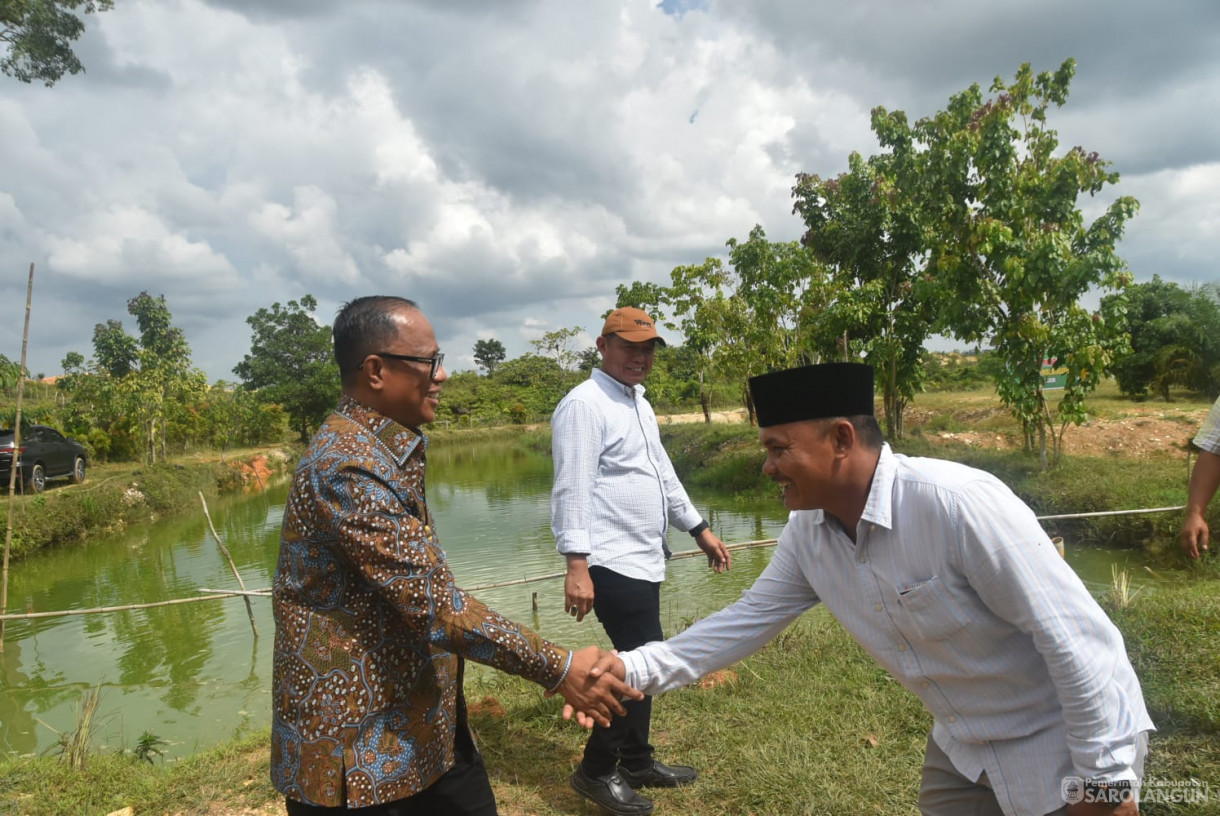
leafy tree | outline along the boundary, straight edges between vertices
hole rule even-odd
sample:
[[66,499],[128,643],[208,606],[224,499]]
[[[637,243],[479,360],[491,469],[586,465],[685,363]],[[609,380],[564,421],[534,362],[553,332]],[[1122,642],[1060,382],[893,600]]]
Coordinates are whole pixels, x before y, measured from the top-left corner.
[[[720,258],[708,258],[701,264],[676,267],[671,273],[671,285],[662,291],[663,302],[671,309],[674,322],[665,325],[681,330],[686,344],[700,359],[698,370],[700,403],[706,421],[710,423],[710,405],[716,379],[723,378],[732,384],[753,422],[754,414],[747,386],[748,376],[820,359],[822,352],[817,339],[816,316],[826,305],[831,289],[824,266],[818,263],[810,251],[796,242],[780,243],[768,241],[761,227],[755,226],[746,242],[729,239],[729,267]],[[631,290],[620,290],[620,297],[631,294]]]
[[0,354],[0,391],[8,393],[17,386],[19,380],[21,375],[21,367],[19,363],[14,361],[9,360],[6,356]]
[[569,389],[582,379],[583,374],[566,372],[554,358],[533,354],[525,354],[520,357],[507,361],[496,371],[495,382],[505,387],[504,404],[506,410],[519,402],[529,414],[545,416],[550,414]]
[[529,341],[538,354],[547,356],[554,360],[561,370],[571,370],[578,359],[579,353],[573,347],[574,340],[583,332],[583,328],[579,326],[568,328],[562,328],[551,332],[547,332],[539,339]]
[[832,268],[838,291],[836,301],[822,314],[822,331],[842,338],[841,352],[845,358],[854,358],[856,347],[877,371],[883,397],[886,435],[899,440],[903,435],[903,410],[919,389],[924,374],[923,345],[931,332],[934,310],[928,287],[918,285],[923,270],[923,236],[919,222],[921,173],[905,116],[878,109],[873,112],[872,127],[892,148],[890,153],[864,159],[857,153],[851,153],[848,172],[826,181],[815,175],[799,174],[793,192],[796,207],[808,229],[801,241]]
[[86,70],[72,50],[72,45],[83,33],[85,25],[75,12],[92,13],[111,10],[114,0],[0,0],[0,43],[7,47],[7,52],[0,61],[0,71],[27,84],[39,79],[50,87],[66,73],[75,75]]
[[582,351],[579,355],[577,363],[577,370],[586,373],[590,373],[594,369],[600,367],[600,353],[596,346],[590,346]]
[[[1122,298],[1110,298],[1108,308],[1090,315],[1077,301],[1088,290],[1119,294],[1131,278],[1115,247],[1139,204],[1131,197],[1118,198],[1089,225],[1076,203],[1081,194],[1096,195],[1119,178],[1099,156],[1077,147],[1057,156],[1058,134],[1047,126],[1048,110],[1065,104],[1076,63],[1069,58],[1056,72],[1035,74],[1024,63],[1010,84],[997,77],[990,88],[995,98],[984,100],[977,84],[951,98],[947,109],[917,123],[910,135],[901,127],[879,132],[883,147],[897,149],[909,137],[926,145],[927,192],[920,201],[928,236],[928,282],[943,288],[936,306],[946,328],[966,343],[990,339],[1006,364],[996,383],[998,395],[1024,427],[1027,448],[1036,443],[1044,465],[1048,466],[1047,435],[1057,462],[1065,427],[1086,420],[1085,399],[1125,348]],[[1067,380],[1054,415],[1043,392],[1042,360],[1055,359],[1067,372]]]
[[333,357],[333,344],[329,327],[319,324],[313,316],[318,302],[307,294],[298,301],[289,301],[285,307],[275,302],[270,309],[262,308],[246,320],[253,330],[251,350],[233,370],[249,390],[255,391],[260,401],[282,405],[302,443],[306,442],[336,404],[340,391],[339,371]]
[[1213,399],[1220,390],[1220,318],[1220,309],[1215,300],[1214,291],[1206,288],[1188,290],[1154,276],[1151,282],[1130,285],[1125,291],[1132,352],[1116,362],[1113,368],[1121,393],[1128,396],[1142,397],[1154,390],[1162,399],[1169,400],[1172,385],[1206,393]]
[[189,424],[190,412],[187,407],[201,397],[208,387],[203,373],[192,367],[190,349],[182,330],[172,325],[172,317],[163,294],[154,298],[145,291],[128,301],[128,312],[135,317],[140,331],[139,370],[121,379],[120,386],[133,417],[138,423],[147,441],[146,460],[156,462],[159,445],[161,458],[166,459],[169,438],[168,427],[172,420],[179,436],[185,436],[182,426]]
[[93,331],[94,369],[115,378],[125,377],[137,367],[139,352],[138,341],[125,332],[121,321],[112,319],[103,324],[96,324]]
[[474,344],[473,355],[477,366],[485,370],[489,376],[494,373],[496,367],[506,359],[506,350],[504,346],[499,340],[493,339],[484,340],[480,339]]

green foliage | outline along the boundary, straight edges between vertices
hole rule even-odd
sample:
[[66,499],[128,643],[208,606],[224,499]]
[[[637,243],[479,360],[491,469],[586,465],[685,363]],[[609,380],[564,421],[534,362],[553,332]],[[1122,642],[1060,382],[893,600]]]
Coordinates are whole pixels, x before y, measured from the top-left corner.
[[66,73],[75,75],[86,70],[72,50],[72,45],[83,33],[85,25],[75,12],[91,13],[109,10],[113,7],[113,0],[0,0],[0,42],[7,47],[7,52],[0,61],[0,71],[23,82],[41,81],[50,87]]
[[[699,380],[699,401],[708,422],[715,385],[721,379],[754,417],[746,384],[749,376],[820,359],[825,349],[819,344],[816,318],[831,300],[831,286],[824,267],[816,261],[812,253],[797,242],[769,242],[762,228],[756,225],[745,242],[729,239],[729,268],[718,258],[708,258],[701,264],[676,267],[671,273],[671,286],[661,287],[635,282],[628,288],[618,287],[618,307],[656,299],[657,304],[649,304],[653,317],[682,332]],[[672,319],[664,320],[662,309],[668,309]]]
[[818,258],[831,266],[837,299],[826,310],[819,327],[833,339],[839,338],[844,359],[855,359],[857,350],[875,370],[882,393],[887,437],[900,440],[903,434],[903,410],[919,388],[924,373],[923,344],[931,332],[937,292],[933,287],[919,286],[926,254],[921,222],[924,179],[903,113],[889,114],[880,108],[873,112],[873,130],[892,151],[866,160],[854,152],[849,159],[850,172],[826,181],[815,175],[800,174],[793,191],[796,211],[802,215],[808,228],[801,242],[813,249]]
[[[1213,400],[1220,392],[1220,305],[1216,303],[1214,287],[1185,290],[1154,275],[1152,282],[1130,285],[1124,292],[1130,331],[1131,353],[1117,361],[1112,368],[1123,395],[1142,398],[1153,391],[1164,400],[1169,400],[1171,386],[1206,394]],[[1103,308],[1112,307],[1112,295],[1103,301]]]
[[18,382],[21,377],[22,371],[20,364],[17,362],[11,361],[5,356],[0,353],[0,391],[6,394],[15,393]]
[[146,730],[139,737],[133,751],[134,756],[140,761],[150,764],[154,764],[154,757],[163,757],[164,753],[162,746],[169,745],[166,741]]
[[580,325],[544,333],[541,338],[529,341],[537,354],[548,357],[553,360],[560,369],[565,371],[572,369],[581,355],[573,346],[574,341],[584,331]]
[[496,368],[506,357],[506,349],[500,341],[495,339],[478,339],[475,344],[473,350],[473,355],[476,365],[489,375],[493,374]]
[[991,388],[994,380],[997,357],[993,351],[984,351],[974,354],[966,355],[958,352],[940,353],[924,352],[922,365],[925,373],[922,382],[922,390],[929,392],[968,390]]
[[[997,77],[990,89],[997,96],[984,100],[977,84],[952,98],[947,109],[917,123],[909,133],[901,128],[882,134],[884,147],[899,147],[912,138],[926,145],[924,227],[930,235],[927,284],[945,292],[938,300],[942,327],[968,343],[989,339],[1006,364],[996,383],[998,394],[1023,426],[1028,447],[1036,442],[1046,465],[1048,433],[1056,462],[1065,426],[1086,420],[1085,399],[1116,359],[1126,351],[1125,302],[1120,296],[1111,298],[1106,309],[1090,314],[1078,302],[1087,291],[1120,294],[1131,278],[1114,248],[1139,204],[1130,196],[1117,199],[1089,225],[1076,203],[1081,194],[1096,195],[1119,178],[1099,156],[1076,147],[1059,157],[1057,133],[1046,125],[1049,109],[1065,105],[1076,62],[1069,58],[1057,72],[1036,74],[1024,63],[1010,84]],[[1043,392],[1042,360],[1053,359],[1068,372],[1055,412]]]
[[253,330],[251,350],[233,370],[262,404],[279,404],[288,416],[301,441],[306,442],[337,403],[340,391],[339,370],[333,358],[333,346],[330,329],[314,320],[317,301],[308,293],[299,301],[289,301],[285,307],[275,302],[270,309],[262,308],[246,320]]

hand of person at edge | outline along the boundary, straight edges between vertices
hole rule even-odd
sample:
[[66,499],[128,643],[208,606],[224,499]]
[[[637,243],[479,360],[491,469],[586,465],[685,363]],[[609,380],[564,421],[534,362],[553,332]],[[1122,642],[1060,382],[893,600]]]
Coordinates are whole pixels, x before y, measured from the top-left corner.
[[565,579],[565,611],[576,618],[578,623],[593,609],[594,595],[594,587],[588,570],[587,555],[569,554],[567,558],[567,573]]
[[1180,534],[1182,550],[1184,554],[1193,559],[1199,559],[1200,553],[1208,550],[1209,540],[1209,528],[1202,514],[1194,513],[1188,511]]
[[700,533],[696,540],[697,545],[707,556],[709,568],[713,569],[718,574],[729,570],[731,566],[731,555],[723,541],[709,529]]
[[[565,721],[575,717],[580,726],[591,729],[594,724],[608,727],[612,716],[625,714],[621,699],[643,700],[644,694],[624,683],[625,671],[621,660],[595,646],[589,646],[572,653],[572,662],[567,675],[558,688],[548,694],[558,693],[566,699],[563,714]],[[603,670],[594,675],[592,670],[596,667],[610,665],[616,661],[619,667],[617,672]]]

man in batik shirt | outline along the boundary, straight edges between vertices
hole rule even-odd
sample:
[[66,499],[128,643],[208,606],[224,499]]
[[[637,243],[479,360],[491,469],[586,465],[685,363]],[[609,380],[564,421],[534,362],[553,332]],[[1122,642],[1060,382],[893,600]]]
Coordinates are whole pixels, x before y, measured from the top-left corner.
[[463,659],[467,657],[534,681],[564,697],[605,724],[611,713],[623,713],[617,695],[640,696],[622,685],[576,685],[600,652],[594,647],[571,653],[492,611],[455,585],[424,497],[427,438],[418,429],[434,419],[441,386],[447,377],[432,326],[411,300],[370,296],[347,303],[334,322],[335,356],[341,372],[344,396],[311,442],[296,471],[285,510],[280,555],[272,590],[276,627],[273,678],[272,780],[286,797],[289,816],[359,810],[363,814],[496,814],[494,795],[468,727],[462,691]]

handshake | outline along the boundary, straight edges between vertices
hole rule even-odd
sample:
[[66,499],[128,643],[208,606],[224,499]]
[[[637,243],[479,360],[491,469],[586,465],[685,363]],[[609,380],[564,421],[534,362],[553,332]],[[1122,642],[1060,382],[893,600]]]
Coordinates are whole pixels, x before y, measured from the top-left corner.
[[625,683],[625,665],[615,652],[607,652],[593,645],[572,652],[572,661],[564,680],[545,695],[560,694],[565,700],[563,714],[565,721],[575,717],[580,726],[591,729],[594,724],[609,726],[612,716],[625,714],[621,699],[641,700],[646,695]]

